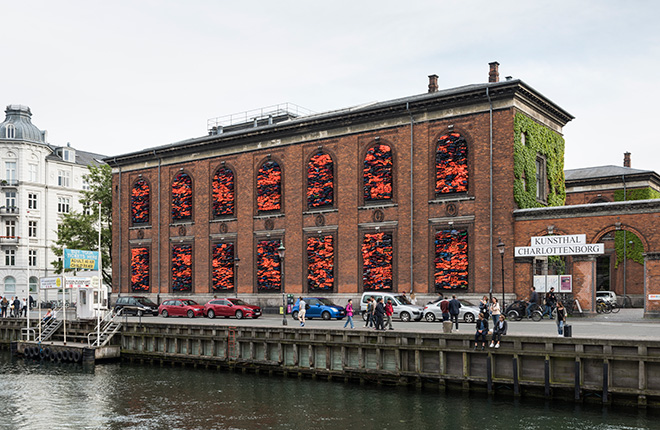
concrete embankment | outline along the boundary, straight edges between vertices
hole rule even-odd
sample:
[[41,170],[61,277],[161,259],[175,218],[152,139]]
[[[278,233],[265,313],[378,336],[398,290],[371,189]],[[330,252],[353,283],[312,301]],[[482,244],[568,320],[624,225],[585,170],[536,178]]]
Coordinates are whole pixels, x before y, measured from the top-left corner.
[[[178,364],[351,381],[390,384],[407,384],[438,389],[455,389],[493,393],[515,396],[534,396],[567,400],[634,405],[660,408],[660,342],[654,340],[586,339],[511,335],[503,338],[501,348],[474,351],[472,335],[388,331],[305,329],[294,327],[264,327],[147,323],[127,322],[113,341],[120,345],[122,360],[174,365]],[[0,325],[0,341],[7,343],[20,339],[20,324],[16,321],[1,320]],[[83,335],[91,327],[80,323],[71,323],[72,336]]]

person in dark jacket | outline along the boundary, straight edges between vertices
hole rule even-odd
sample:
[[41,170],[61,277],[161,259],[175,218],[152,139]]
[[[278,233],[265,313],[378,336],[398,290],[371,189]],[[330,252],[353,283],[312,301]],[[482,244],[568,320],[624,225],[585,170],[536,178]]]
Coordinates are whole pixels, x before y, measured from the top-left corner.
[[449,312],[451,317],[451,321],[455,323],[456,330],[458,330],[458,316],[460,312],[461,303],[457,300],[456,295],[452,295],[452,300],[449,301]]
[[440,306],[440,310],[441,308],[443,322],[448,320],[450,319],[449,308],[449,300],[445,299],[441,299]]
[[506,334],[508,326],[507,322],[504,315],[500,313],[498,321],[495,324],[493,328],[492,341],[491,339],[490,347],[500,348],[500,343],[501,337]]
[[376,324],[375,329],[378,330],[384,330],[384,322],[385,308],[383,303],[383,299],[379,297],[377,300],[377,303],[375,309]]
[[531,287],[531,292],[527,308],[526,309],[526,313],[528,318],[531,317],[531,313],[533,308],[538,304],[539,298],[538,294],[535,289],[535,287]]
[[479,339],[481,339],[482,344],[481,351],[485,349],[486,340],[486,336],[489,330],[488,325],[488,319],[486,319],[483,313],[479,313],[478,319],[476,323],[475,344],[474,349],[477,350],[478,344]]
[[546,293],[545,300],[545,307],[544,312],[542,316],[543,317],[547,314],[550,319],[552,319],[552,313],[557,301],[556,296],[554,291],[554,287],[551,287],[550,292]]

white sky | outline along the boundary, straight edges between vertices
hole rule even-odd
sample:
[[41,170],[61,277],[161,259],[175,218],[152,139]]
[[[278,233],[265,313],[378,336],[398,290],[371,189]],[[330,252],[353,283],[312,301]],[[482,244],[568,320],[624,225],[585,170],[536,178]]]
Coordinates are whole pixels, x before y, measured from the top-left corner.
[[611,164],[622,165],[624,151],[632,152],[632,167],[660,171],[660,144],[654,125],[660,120],[660,92],[657,80],[660,70],[660,2],[571,0],[497,1],[442,0],[428,1],[329,1],[111,0],[58,1],[0,0],[1,27],[0,106],[19,104],[31,106],[35,126],[48,130],[50,143],[108,155],[116,155],[206,135],[206,120],[211,118],[290,101],[316,112],[425,93],[429,74],[438,74],[440,89],[487,81],[488,61],[499,61],[501,79],[509,75],[524,81],[576,117],[565,128],[567,169]]

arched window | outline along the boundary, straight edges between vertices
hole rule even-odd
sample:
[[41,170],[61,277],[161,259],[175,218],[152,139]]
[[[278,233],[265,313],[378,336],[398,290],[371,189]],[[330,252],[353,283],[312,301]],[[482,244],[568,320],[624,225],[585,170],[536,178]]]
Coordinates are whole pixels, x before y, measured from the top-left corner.
[[450,133],[439,138],[436,155],[436,178],[435,191],[436,195],[451,193],[466,192],[468,187],[467,140],[458,133]]
[[267,161],[259,168],[257,179],[257,209],[262,212],[273,211],[277,211],[281,210],[281,169],[277,162],[273,161]]
[[277,251],[280,245],[280,240],[262,240],[257,243],[257,289],[260,291],[280,291],[282,286],[281,277],[281,265],[280,258]]
[[149,223],[150,211],[150,191],[148,183],[143,179],[138,179],[134,184],[131,193],[131,215],[133,224],[144,224]]
[[172,218],[174,221],[192,219],[192,214],[193,195],[192,188],[192,178],[187,174],[182,172],[178,174],[172,183]]
[[148,291],[150,286],[149,271],[149,256],[149,249],[145,247],[131,248],[131,287],[132,291]]
[[218,291],[226,291],[234,288],[234,245],[231,243],[218,243],[213,246],[212,256],[213,278],[213,290]]
[[435,236],[434,282],[436,291],[456,289],[467,289],[468,285],[468,237],[467,230],[463,230],[446,229],[437,232]]
[[15,278],[11,276],[8,276],[4,278],[4,288],[5,294],[11,293],[15,293],[16,291],[16,282]]
[[369,149],[366,154],[364,161],[363,172],[363,196],[365,202],[369,201],[388,200],[392,200],[392,170],[393,166],[391,149],[388,145],[378,144]]
[[332,206],[334,202],[334,178],[333,161],[329,154],[323,153],[319,153],[311,157],[308,164],[307,175],[307,199],[309,208],[314,208],[328,206]]
[[334,280],[334,244],[332,235],[328,235],[321,237],[308,237],[307,242],[307,251],[308,269],[307,280],[309,291],[323,291],[328,292],[333,290]]
[[192,290],[192,245],[174,245],[172,248],[172,292],[184,292]]
[[363,262],[363,287],[364,291],[392,290],[393,284],[393,248],[392,233],[380,233],[364,234],[363,241],[361,249]]
[[232,170],[221,166],[216,172],[213,178],[212,185],[213,211],[213,217],[219,217],[231,215],[234,213],[235,198],[234,189],[234,174]]
[[5,138],[10,139],[15,139],[15,126],[12,124],[7,124],[5,131]]
[[38,292],[38,288],[39,280],[37,277],[33,276],[32,275],[29,279],[29,292],[32,293],[36,293]]

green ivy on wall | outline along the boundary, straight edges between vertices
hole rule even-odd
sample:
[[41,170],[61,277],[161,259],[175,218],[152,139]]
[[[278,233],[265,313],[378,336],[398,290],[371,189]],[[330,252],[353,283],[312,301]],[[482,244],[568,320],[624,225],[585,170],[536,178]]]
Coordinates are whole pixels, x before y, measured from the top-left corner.
[[[640,238],[630,231],[625,231],[625,240],[623,231],[615,231],[615,244],[616,256],[615,269],[624,260],[624,242],[626,245],[625,253],[627,259],[634,261],[640,264],[644,264],[643,250],[643,245]],[[625,190],[625,201],[634,200],[656,199],[660,198],[660,192],[649,187],[639,189]],[[624,189],[619,189],[614,191],[614,201],[624,201]]]
[[[514,119],[514,198],[519,208],[529,208],[546,206],[536,200],[536,164],[537,154],[541,154],[546,159],[546,173],[548,181],[547,200],[547,206],[562,206],[565,202],[564,161],[564,140],[562,136],[528,117],[520,113],[516,113]],[[525,145],[521,141],[521,133],[525,133]]]
[[[635,200],[656,199],[660,199],[660,192],[649,187],[645,188],[628,190],[625,193],[625,200]],[[624,189],[620,189],[614,191],[614,201],[624,201]]]

